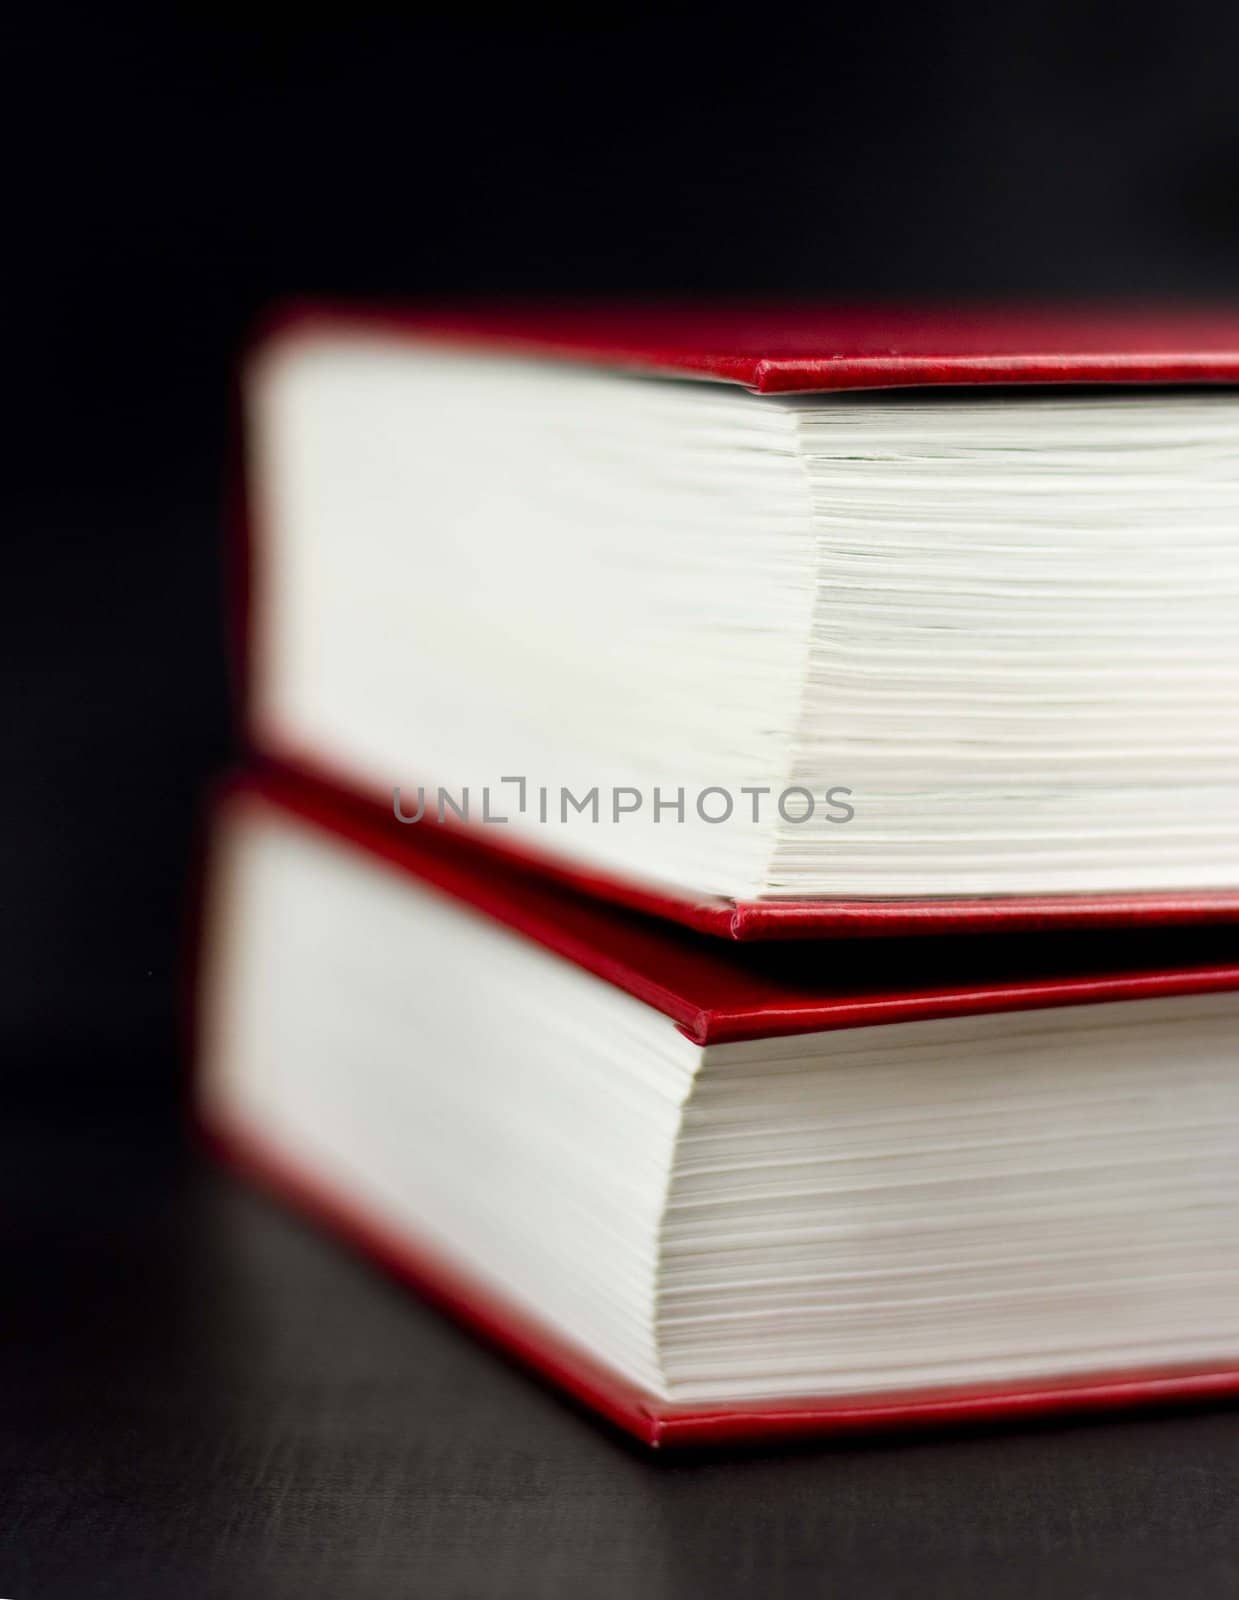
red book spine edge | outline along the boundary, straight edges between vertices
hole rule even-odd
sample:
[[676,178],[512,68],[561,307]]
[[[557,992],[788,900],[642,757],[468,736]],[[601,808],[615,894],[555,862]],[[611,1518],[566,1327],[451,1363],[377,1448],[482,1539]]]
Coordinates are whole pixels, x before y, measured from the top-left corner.
[[[1143,925],[1162,927],[1231,925],[1239,920],[1239,889],[1206,891],[879,901],[818,899],[742,903],[721,896],[693,895],[668,886],[618,876],[601,869],[578,866],[524,839],[494,838],[495,830],[448,816],[443,823],[429,822],[421,826],[440,827],[484,853],[532,869],[546,879],[598,899],[673,922],[699,932],[739,941],[844,938],[896,938],[1114,929]],[[296,749],[272,731],[260,729],[251,715],[249,755],[253,766],[289,776],[308,792],[319,792],[339,802],[368,809],[374,823],[392,822],[392,796],[361,784],[311,753]]]
[[1140,1370],[933,1391],[904,1391],[841,1399],[826,1397],[694,1407],[673,1405],[637,1387],[433,1251],[367,1216],[257,1135],[202,1118],[198,1126],[208,1147],[231,1167],[342,1238],[419,1295],[613,1425],[652,1448],[742,1445],[941,1424],[984,1423],[1161,1404],[1183,1404],[1239,1396],[1239,1368],[1185,1367]]
[[[254,345],[303,333],[344,332],[403,339],[588,364],[651,376],[707,379],[744,386],[757,394],[804,393],[945,385],[1121,385],[1234,384],[1239,381],[1239,358],[1232,329],[1208,331],[1202,347],[1192,348],[1202,333],[1179,330],[1169,345],[1156,349],[1092,348],[1073,339],[1061,349],[1061,334],[1031,331],[1028,352],[989,353],[952,348],[949,332],[939,353],[872,350],[864,354],[769,355],[729,348],[731,341],[688,344],[658,315],[659,331],[616,328],[603,306],[574,327],[546,325],[547,302],[511,302],[498,320],[483,307],[447,303],[410,308],[380,303],[341,303],[301,299],[274,305],[254,328]],[[871,330],[883,321],[883,308],[870,306]]]
[[[664,949],[662,981],[653,978],[648,959],[635,965],[629,953],[601,944],[560,909],[494,891],[495,873],[480,872],[478,855],[467,849],[453,861],[410,850],[398,831],[379,827],[372,811],[352,797],[318,787],[274,767],[237,775],[219,789],[221,799],[247,797],[359,848],[366,856],[464,904],[664,1013],[691,1041],[703,1045],[987,1012],[1026,1011],[1089,1003],[1223,992],[1239,988],[1239,968],[1233,962],[1158,971],[1102,971],[1076,976],[1040,978],[1033,982],[999,979],[983,985],[866,995],[837,995],[828,1000],[791,996],[751,1003],[722,996],[705,1001],[676,980]],[[590,908],[593,918],[608,916],[601,908]]]

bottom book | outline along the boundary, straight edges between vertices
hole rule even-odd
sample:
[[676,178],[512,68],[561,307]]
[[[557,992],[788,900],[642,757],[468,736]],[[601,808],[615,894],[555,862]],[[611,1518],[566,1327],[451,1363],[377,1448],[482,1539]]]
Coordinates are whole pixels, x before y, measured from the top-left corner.
[[1239,943],[1233,930],[1174,937],[1174,958],[1146,931],[1106,939],[1107,971],[1092,938],[748,947],[712,940],[589,903],[439,832],[384,827],[368,808],[269,772],[237,782],[219,798],[213,824],[199,975],[197,1096],[201,1119],[220,1148],[484,1333],[648,1444],[706,1444],[954,1418],[978,1418],[1239,1393]]

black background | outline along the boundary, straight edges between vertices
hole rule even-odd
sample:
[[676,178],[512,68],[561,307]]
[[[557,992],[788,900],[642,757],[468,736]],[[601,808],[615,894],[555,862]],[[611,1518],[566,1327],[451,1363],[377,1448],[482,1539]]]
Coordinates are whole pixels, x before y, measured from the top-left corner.
[[[408,1353],[360,1377],[332,1354],[415,1326],[409,1307],[202,1168],[178,1134],[176,995],[186,867],[200,786],[233,750],[223,649],[220,537],[229,362],[253,313],[282,295],[593,294],[973,298],[1234,298],[1239,257],[1239,11],[1230,6],[1003,5],[992,4],[664,10],[656,23],[631,8],[371,16],[342,9],[329,19],[174,7],[140,21],[107,9],[31,11],[8,28],[4,386],[10,398],[0,625],[8,761],[0,808],[0,1102],[13,1185],[5,1298],[21,1308],[3,1388],[20,1400],[5,1595],[286,1592],[313,1593],[395,1592],[492,1592],[458,1545],[506,1529],[493,1592],[570,1592],[595,1560],[608,1562],[610,1591],[694,1592],[693,1561],[709,1543],[678,1520],[706,1491],[665,1491],[626,1455],[420,1313],[410,1342],[472,1394],[469,1426],[498,1462],[382,1478],[412,1422],[398,1407]],[[836,1569],[852,1591],[865,1569],[958,1594],[969,1571],[992,1592],[1037,1592],[1037,1529],[986,1496],[1004,1471],[1054,1532],[1058,1594],[1077,1554],[1081,1593],[1138,1592],[1105,1586],[1106,1551],[1132,1576],[1129,1520],[1141,1522],[1153,1576],[1200,1550],[1193,1594],[1233,1592],[1235,1547],[1217,1521],[1236,1480],[1236,1430],[1225,1415],[964,1443],[880,1450],[702,1471],[733,1511],[711,1523],[725,1549],[700,1568],[760,1593],[760,1542],[791,1552],[778,1571],[826,1590]],[[243,1338],[194,1306],[194,1261],[206,1294],[237,1292],[221,1240],[235,1211],[270,1256],[268,1280],[315,1318],[325,1295],[356,1313],[305,1360],[304,1380],[237,1399]],[[814,1507],[838,1495],[869,1495],[843,1568]],[[233,1397],[226,1443],[205,1435],[170,1454],[159,1415],[186,1429],[223,1392]],[[584,1450],[598,1499],[628,1506],[620,1543],[568,1492]],[[549,1509],[522,1543],[523,1451],[540,1463]],[[401,1567],[404,1491],[435,1508],[416,1545],[419,1577]],[[266,1506],[273,1470],[310,1497],[287,1526]],[[315,1471],[338,1488],[346,1508],[313,1527]],[[727,1530],[753,1494],[767,1522],[738,1527],[746,1549],[726,1553]],[[220,1487],[230,1470],[258,1500],[244,1515]],[[380,1576],[362,1560],[386,1527],[395,1543]],[[179,1515],[184,1544],[154,1532]],[[899,1505],[884,1539],[882,1503]],[[237,1565],[217,1566],[230,1536]]]

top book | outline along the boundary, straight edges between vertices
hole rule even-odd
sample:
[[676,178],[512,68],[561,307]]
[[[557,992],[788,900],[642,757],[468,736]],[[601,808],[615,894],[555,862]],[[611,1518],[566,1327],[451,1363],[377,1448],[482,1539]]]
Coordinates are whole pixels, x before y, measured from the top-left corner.
[[272,321],[243,371],[249,537],[247,721],[256,750],[317,780],[373,795],[395,829],[443,822],[593,890],[737,938],[1239,918],[1239,392],[1239,315],[912,312],[908,310],[596,308],[389,312],[302,307]]

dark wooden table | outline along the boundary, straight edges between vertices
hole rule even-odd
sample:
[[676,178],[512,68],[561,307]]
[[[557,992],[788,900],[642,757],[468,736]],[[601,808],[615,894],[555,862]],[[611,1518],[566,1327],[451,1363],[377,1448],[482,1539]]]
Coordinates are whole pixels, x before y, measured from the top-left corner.
[[393,1600],[395,1596],[707,1597],[800,1595],[908,1597],[1232,1597],[1239,1594],[1239,1411],[1214,1410],[985,1432],[906,1436],[772,1453],[685,1459],[649,1457],[589,1420],[365,1265],[214,1168],[181,1137],[174,1119],[96,1113],[67,1117],[10,1114],[1,1131],[4,1332],[0,1377],[0,1594],[9,1599]]

